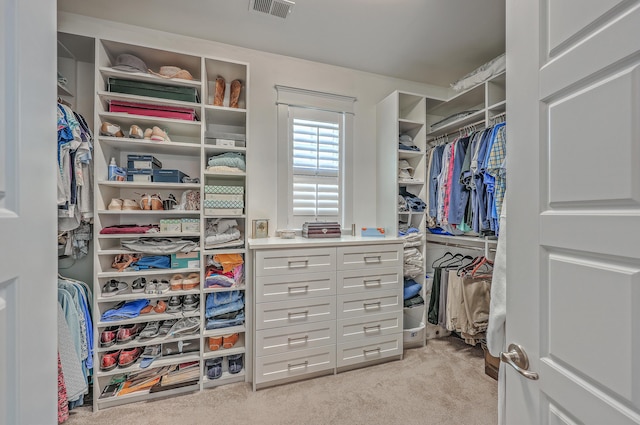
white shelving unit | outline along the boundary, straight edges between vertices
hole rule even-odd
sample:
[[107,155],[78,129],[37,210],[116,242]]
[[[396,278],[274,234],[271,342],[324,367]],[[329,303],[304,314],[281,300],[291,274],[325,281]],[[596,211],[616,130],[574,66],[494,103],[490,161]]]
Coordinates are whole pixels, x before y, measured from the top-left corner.
[[[425,155],[426,149],[426,98],[422,95],[398,91],[395,91],[377,104],[377,184],[378,189],[377,208],[378,223],[389,234],[397,237],[400,223],[417,228],[424,234],[426,226],[425,211],[400,211],[398,205],[398,197],[403,189],[425,201],[426,189],[425,185],[426,167]],[[425,345],[426,309],[425,272],[413,279],[422,285],[421,294],[425,303],[404,309],[403,319],[405,348]],[[399,177],[399,160],[406,160],[413,169],[412,179],[406,180]],[[399,136],[404,134],[411,137],[418,151],[399,149]],[[425,245],[424,241],[417,248],[424,260]],[[423,262],[423,272],[426,267]]]
[[[247,139],[249,70],[248,64],[106,40],[97,39],[96,44],[94,115],[95,153],[95,202],[94,305],[95,365],[93,403],[94,410],[144,400],[148,400],[235,382],[251,380],[251,287],[245,284],[230,288],[205,288],[207,260],[217,254],[241,254],[247,266],[246,244],[230,248],[204,248],[208,221],[220,218],[237,219],[244,241],[247,234],[247,201],[242,216],[220,215],[209,217],[204,214],[203,202],[206,184],[232,184],[246,187],[247,173],[215,173],[206,171],[209,156],[230,152],[248,153],[248,147],[229,147],[210,145],[206,136],[207,130],[220,126],[241,132]],[[196,340],[200,349],[196,352],[163,356],[153,362],[149,369],[188,362],[199,362],[199,379],[194,385],[158,392],[143,392],[105,398],[100,398],[103,388],[117,375],[141,371],[140,360],[128,367],[104,371],[100,369],[102,356],[108,351],[160,344],[179,343]],[[197,242],[196,252],[200,255],[200,267],[119,271],[111,267],[115,255],[128,252],[121,245],[122,239],[151,238],[189,238]],[[100,347],[100,333],[108,327],[183,318],[196,316],[201,321],[197,332],[184,336],[131,341],[107,347]],[[115,158],[119,166],[126,168],[128,154],[154,155],[162,164],[162,169],[177,169],[193,179],[198,178],[197,183],[178,183],[127,181],[107,181],[108,167],[111,158]],[[199,295],[200,303],[197,310],[173,313],[149,313],[118,321],[102,321],[101,314],[122,302],[147,298],[153,306],[160,300],[167,302],[171,296]],[[245,324],[207,331],[206,300],[208,295],[233,290],[245,292]],[[109,210],[108,206],[113,198],[140,200],[142,194],[157,194],[164,200],[172,193],[180,203],[183,192],[199,190],[201,200],[198,210]],[[151,96],[109,92],[109,77],[193,89],[197,92],[198,102],[188,102]],[[193,109],[197,120],[192,121],[110,112],[109,105],[113,100]],[[165,232],[142,234],[100,234],[101,230],[108,226],[128,224],[159,224],[160,219],[199,219],[199,230],[187,232]],[[137,277],[169,281],[176,273],[186,276],[192,273],[199,274],[200,286],[194,289],[171,291],[161,294],[132,293],[130,286]],[[143,60],[150,69],[156,70],[165,65],[177,66],[190,72],[194,80],[164,79],[151,74],[126,72],[112,68],[116,59],[122,53],[132,54]],[[212,105],[215,78],[223,76],[228,83],[239,78],[243,84],[238,108]],[[129,127],[135,124],[144,129],[158,126],[167,132],[171,141],[161,142],[129,138]],[[240,333],[238,342],[230,349],[209,350],[208,337]],[[223,357],[223,374],[218,380],[207,379],[206,359]],[[114,296],[102,296],[102,286],[111,279],[126,282],[130,289]],[[113,137],[99,134],[103,121],[119,125],[126,137]],[[244,355],[244,369],[232,375],[228,370],[227,355]]]

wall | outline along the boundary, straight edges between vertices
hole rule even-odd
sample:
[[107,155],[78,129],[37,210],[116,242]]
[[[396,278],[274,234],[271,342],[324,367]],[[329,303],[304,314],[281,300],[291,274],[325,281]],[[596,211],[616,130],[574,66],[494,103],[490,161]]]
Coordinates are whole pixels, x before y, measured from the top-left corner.
[[247,160],[251,173],[248,183],[248,196],[250,200],[251,218],[269,218],[271,223],[276,224],[276,197],[277,165],[276,161],[277,117],[275,84],[283,85],[356,97],[354,127],[353,208],[355,224],[359,227],[365,225],[371,226],[376,224],[376,137],[375,112],[377,103],[394,90],[400,90],[437,97],[448,98],[450,93],[447,88],[428,85],[269,53],[107,21],[61,12],[58,16],[58,30],[65,32],[158,48],[245,62],[250,64],[249,121],[249,133],[250,153]]

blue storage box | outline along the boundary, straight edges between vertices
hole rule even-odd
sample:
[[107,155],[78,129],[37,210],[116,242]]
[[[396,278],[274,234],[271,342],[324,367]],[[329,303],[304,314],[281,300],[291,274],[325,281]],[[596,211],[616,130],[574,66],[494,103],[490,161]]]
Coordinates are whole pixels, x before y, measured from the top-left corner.
[[196,268],[200,267],[200,253],[192,251],[188,253],[177,253],[171,254],[171,269],[182,268]]
[[146,182],[150,182],[154,181],[153,176],[153,170],[149,169],[135,169],[127,168],[127,181]]
[[361,236],[364,237],[385,237],[385,232],[384,228],[375,228],[363,227],[361,230]]
[[127,157],[127,168],[132,169],[162,169],[162,163],[158,159],[151,155],[142,155],[128,154]]
[[179,183],[181,183],[183,178],[188,176],[179,170],[161,169],[153,169],[153,181],[156,182]]

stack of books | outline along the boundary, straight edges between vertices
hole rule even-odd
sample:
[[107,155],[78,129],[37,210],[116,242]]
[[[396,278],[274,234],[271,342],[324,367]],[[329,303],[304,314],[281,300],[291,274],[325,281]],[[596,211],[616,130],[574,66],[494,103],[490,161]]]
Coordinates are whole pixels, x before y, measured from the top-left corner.
[[337,222],[304,222],[302,230],[302,236],[306,238],[341,238],[341,225]]

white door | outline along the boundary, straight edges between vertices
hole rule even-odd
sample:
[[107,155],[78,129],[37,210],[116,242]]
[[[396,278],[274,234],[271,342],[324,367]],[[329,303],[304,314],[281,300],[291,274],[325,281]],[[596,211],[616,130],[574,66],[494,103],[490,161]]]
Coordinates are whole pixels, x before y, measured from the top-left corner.
[[529,380],[502,361],[507,373],[506,424],[640,424],[640,2],[615,0],[507,0],[508,172],[508,251],[507,342],[521,345],[530,358],[529,370],[539,374],[539,380]]
[[55,424],[57,404],[57,369],[56,190],[55,167],[56,149],[56,117],[55,112],[56,92],[56,2],[44,0],[1,0],[0,5],[0,424]]

